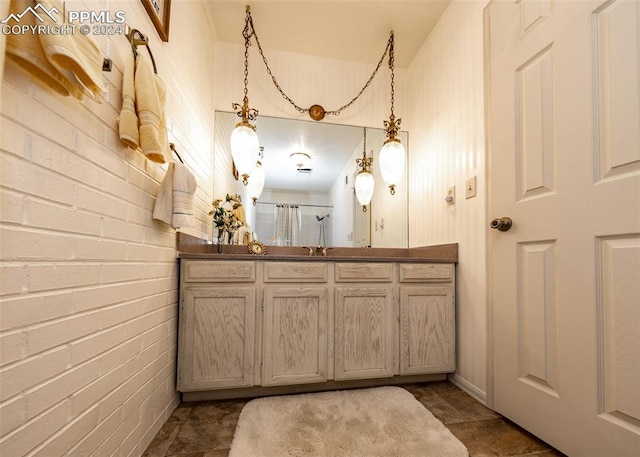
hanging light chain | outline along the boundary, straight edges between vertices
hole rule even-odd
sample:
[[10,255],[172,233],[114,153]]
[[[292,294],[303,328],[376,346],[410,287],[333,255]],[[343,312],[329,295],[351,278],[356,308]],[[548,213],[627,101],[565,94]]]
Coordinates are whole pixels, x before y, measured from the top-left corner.
[[285,100],[287,100],[295,109],[301,113],[309,112],[309,109],[302,108],[297,105],[291,98],[286,95],[281,87],[278,83],[270,68],[267,60],[254,27],[253,22],[251,17],[249,17],[249,21],[252,31],[252,35],[255,39],[259,52],[265,65],[266,70],[275,86]]
[[366,127],[363,127],[363,150],[366,154],[366,143],[367,139],[366,132]]
[[361,170],[356,175],[354,186],[354,190],[359,203],[362,205],[362,211],[367,213],[367,206],[371,200],[374,188],[374,178],[370,172],[370,168],[373,162],[373,156],[367,157],[366,151],[367,147],[366,138],[366,126],[363,129],[363,149],[362,158],[357,158],[356,163]]
[[[286,94],[278,82],[270,67],[261,45],[253,24],[252,18],[247,8],[247,24],[245,27],[245,32],[250,26],[250,33],[244,34],[247,41],[253,36],[268,74],[271,78],[274,85],[284,99],[288,102],[299,112],[304,114],[310,112],[310,108],[305,108],[301,107],[292,99]],[[328,111],[324,111],[324,114],[336,115],[340,115],[342,111],[348,108],[359,99],[364,92],[370,85],[381,66],[388,53],[390,57],[390,68],[392,68],[391,55],[393,51],[393,33],[392,31],[386,47],[375,69],[365,84],[353,99],[344,105],[337,109]],[[245,59],[249,52],[245,51]],[[246,91],[246,82],[245,84],[245,93]],[[247,64],[245,61],[245,69]],[[246,69],[245,74],[246,77]]]
[[392,141],[398,141],[397,136],[401,127],[401,118],[396,119],[394,112],[395,91],[394,78],[395,59],[394,50],[394,35],[391,31],[390,41],[389,62],[391,85],[391,107],[389,119],[384,121],[385,133],[387,139],[385,143]]
[[244,65],[244,87],[243,94],[244,92],[243,104],[241,105],[237,103],[232,103],[232,107],[236,112],[237,116],[242,118],[242,122],[252,127],[247,121],[254,121],[258,115],[258,110],[249,107],[248,92],[248,69],[249,49],[251,36],[253,35],[253,28],[249,5],[246,9],[245,26],[242,33],[245,40]]
[[348,108],[359,99],[359,98],[370,85],[376,75],[382,64],[385,58],[390,51],[393,47],[393,33],[389,39],[386,46],[385,50],[378,63],[375,69],[368,80],[363,87],[353,99],[349,102],[336,110],[330,111],[326,111],[326,114],[339,115],[343,110]]
[[394,118],[394,101],[395,97],[394,84],[394,70],[395,66],[394,39],[394,34],[392,30],[389,40],[389,66],[391,74],[391,117]]
[[244,65],[244,98],[247,99],[248,97],[248,66],[249,52],[250,40],[251,36],[249,32],[249,25],[251,18],[249,8],[247,7],[245,22],[245,26],[242,34],[245,40]]
[[373,156],[367,157],[366,152],[367,143],[366,142],[366,128],[363,128],[363,153],[362,158],[356,158],[356,162],[359,167],[362,168],[362,172],[369,172],[369,167],[371,167],[373,162]]

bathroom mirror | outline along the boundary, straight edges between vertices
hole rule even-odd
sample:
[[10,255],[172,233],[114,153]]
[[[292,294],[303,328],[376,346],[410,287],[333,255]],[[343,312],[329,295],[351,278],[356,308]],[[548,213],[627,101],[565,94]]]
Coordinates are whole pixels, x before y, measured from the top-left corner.
[[[358,169],[355,158],[362,158],[365,135],[363,127],[261,116],[256,121],[257,132],[263,152],[261,161],[265,174],[265,186],[262,194],[254,207],[246,188],[234,177],[229,143],[231,131],[239,120],[235,113],[215,111],[215,157],[214,166],[224,168],[215,173],[214,189],[216,194],[237,193],[242,197],[248,224],[257,239],[266,245],[332,246],[339,247],[408,247],[408,197],[405,171],[402,182],[397,185],[395,195],[391,195],[378,170],[378,155],[385,138],[383,128],[366,128],[366,148],[368,157],[373,154],[374,159],[372,171],[375,181],[374,196],[364,213],[355,196],[354,184]],[[409,155],[408,132],[401,132],[400,138]]]

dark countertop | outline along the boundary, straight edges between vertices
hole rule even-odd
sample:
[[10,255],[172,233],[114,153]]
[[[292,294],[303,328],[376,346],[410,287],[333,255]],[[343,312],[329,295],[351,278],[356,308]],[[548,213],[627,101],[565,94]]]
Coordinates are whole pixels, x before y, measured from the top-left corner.
[[[326,248],[326,255],[309,255],[309,247],[266,246],[266,255],[256,255],[249,253],[246,245],[224,245],[222,253],[218,254],[217,246],[208,241],[183,233],[177,232],[177,240],[178,258],[187,259],[216,260],[252,260],[275,261],[329,261],[352,262],[385,262],[394,261],[423,263],[427,262],[436,263],[458,263],[458,244],[456,243],[410,248],[384,248],[334,247]],[[316,247],[311,247],[315,253]]]

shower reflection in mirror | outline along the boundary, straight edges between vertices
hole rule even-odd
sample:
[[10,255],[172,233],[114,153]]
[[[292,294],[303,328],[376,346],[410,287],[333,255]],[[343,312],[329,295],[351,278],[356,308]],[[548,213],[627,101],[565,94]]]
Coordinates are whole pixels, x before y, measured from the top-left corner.
[[327,242],[331,243],[331,238],[332,227],[327,222],[332,210],[332,206],[262,202],[258,201],[256,208],[255,238],[276,246],[329,246]]

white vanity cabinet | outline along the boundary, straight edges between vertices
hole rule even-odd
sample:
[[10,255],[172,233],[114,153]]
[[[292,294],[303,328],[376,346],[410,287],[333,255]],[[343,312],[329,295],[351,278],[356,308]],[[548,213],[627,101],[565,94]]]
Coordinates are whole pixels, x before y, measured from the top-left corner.
[[182,259],[181,274],[178,358],[178,390],[185,393],[220,392],[212,398],[240,395],[243,390],[253,396],[271,390],[278,393],[345,387],[365,382],[370,385],[419,380],[419,376],[442,375],[455,371],[454,265],[450,263],[403,262],[395,261],[357,262],[317,259],[300,261]]
[[400,339],[400,375],[452,372],[455,370],[455,335],[454,272],[452,264],[399,264],[399,273]]
[[328,313],[329,307],[328,274],[328,264],[324,262],[268,262],[263,264],[262,312],[262,371],[261,386],[274,386],[325,382],[328,378]]
[[196,391],[226,388],[249,387],[253,385],[254,375],[254,355],[256,328],[255,322],[256,308],[255,262],[234,262],[186,261],[182,263],[181,280],[181,297],[178,354],[178,391]]
[[344,380],[393,377],[394,345],[394,263],[336,263],[334,268],[335,274],[335,380]]

